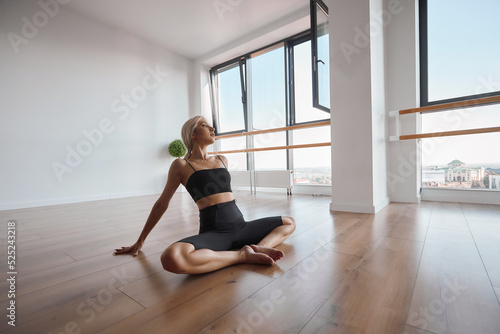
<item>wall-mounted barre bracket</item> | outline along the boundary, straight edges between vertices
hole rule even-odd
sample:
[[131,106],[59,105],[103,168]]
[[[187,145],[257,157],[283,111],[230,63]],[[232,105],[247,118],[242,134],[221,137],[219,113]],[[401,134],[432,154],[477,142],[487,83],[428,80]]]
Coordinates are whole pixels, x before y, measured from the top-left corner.
[[395,124],[396,122],[395,130],[396,134],[393,136],[389,136],[389,140],[392,142],[396,141],[400,141],[401,126],[400,121],[400,115],[399,110],[394,110],[396,111],[390,111],[389,113],[389,117],[395,117]]

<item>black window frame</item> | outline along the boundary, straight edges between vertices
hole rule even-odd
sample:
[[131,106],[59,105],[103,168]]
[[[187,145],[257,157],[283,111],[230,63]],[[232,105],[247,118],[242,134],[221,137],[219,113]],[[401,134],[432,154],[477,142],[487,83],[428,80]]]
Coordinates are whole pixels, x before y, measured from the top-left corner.
[[[285,70],[285,96],[286,100],[285,102],[286,110],[285,112],[286,126],[305,124],[310,124],[324,121],[330,119],[329,114],[329,109],[317,108],[328,113],[326,119],[296,123],[295,120],[295,106],[293,68],[294,63],[293,54],[293,46],[309,41],[312,43],[312,31],[309,29],[302,32],[247,53],[210,68],[210,84],[213,122],[216,136],[221,135],[240,133],[249,131],[249,126],[247,123],[247,80],[248,76],[246,62],[256,54],[274,47],[279,44],[284,44]],[[217,119],[218,108],[215,96],[217,93],[215,86],[217,73],[221,70],[232,65],[240,67],[241,94],[245,123],[245,129],[225,132],[221,132]]]
[[324,61],[318,58],[317,33],[317,19],[316,10],[318,6],[327,16],[329,16],[328,7],[322,0],[310,0],[310,8],[311,30],[311,52],[312,80],[312,95],[313,107],[320,109],[326,112],[330,113],[330,108],[324,106],[319,103],[319,85],[318,62],[322,62]]
[[429,88],[428,82],[429,78],[428,67],[428,0],[419,0],[419,44],[420,84],[420,103],[421,107],[441,104],[445,103],[456,102],[471,100],[487,97],[500,95],[500,91],[456,97],[447,99],[433,101],[429,101]]
[[[212,120],[215,131],[215,135],[230,134],[241,133],[242,131],[246,132],[248,131],[247,116],[247,105],[246,74],[245,72],[246,68],[246,57],[239,57],[225,62],[211,69],[209,77],[210,79],[210,90],[212,113]],[[218,102],[219,102],[215,95],[218,94],[218,89],[213,88],[218,82],[217,75],[224,70],[232,69],[235,67],[239,67],[240,77],[240,85],[242,106],[244,121],[244,129],[222,132],[219,131],[220,127],[218,120]]]

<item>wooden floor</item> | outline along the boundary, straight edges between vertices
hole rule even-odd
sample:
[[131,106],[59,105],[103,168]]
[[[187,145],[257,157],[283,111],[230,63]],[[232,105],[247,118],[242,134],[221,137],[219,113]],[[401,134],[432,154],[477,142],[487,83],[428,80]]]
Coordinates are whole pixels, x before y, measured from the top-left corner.
[[186,193],[176,193],[168,210],[137,257],[111,255],[114,248],[132,244],[136,239],[157,196],[149,196],[7,211],[1,211],[3,256],[0,260],[5,276],[7,271],[6,228],[8,221],[17,221],[16,328],[8,326],[6,316],[8,303],[6,279],[0,282],[1,332],[24,333],[316,333],[426,334],[431,333],[500,333],[500,206],[433,202],[414,204],[392,203],[375,215],[329,212],[330,198],[313,196],[236,192],[237,203],[247,220],[273,215],[292,215],[298,226],[292,237],[279,247],[287,254],[276,266],[240,265],[203,275],[180,275],[164,272],[158,257],[168,245],[185,236],[198,233],[198,211]]

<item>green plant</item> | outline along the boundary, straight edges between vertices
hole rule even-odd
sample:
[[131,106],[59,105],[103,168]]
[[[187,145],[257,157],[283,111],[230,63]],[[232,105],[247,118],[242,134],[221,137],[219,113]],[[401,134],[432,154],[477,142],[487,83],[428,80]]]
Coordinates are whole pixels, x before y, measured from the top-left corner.
[[184,156],[187,152],[187,149],[183,142],[179,139],[176,139],[170,143],[168,149],[170,154],[174,157],[180,157]]

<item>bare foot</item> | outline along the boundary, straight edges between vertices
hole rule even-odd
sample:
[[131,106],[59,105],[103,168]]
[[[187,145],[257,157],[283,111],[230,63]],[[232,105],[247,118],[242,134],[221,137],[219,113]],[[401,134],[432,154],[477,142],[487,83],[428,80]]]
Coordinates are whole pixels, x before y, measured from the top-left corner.
[[263,246],[259,245],[250,245],[251,248],[257,253],[261,253],[266,254],[270,257],[275,261],[279,260],[280,259],[284,256],[284,253],[280,250]]
[[246,245],[240,251],[240,255],[242,258],[242,263],[263,264],[272,265],[275,263],[273,259],[269,255],[262,253],[256,253],[250,246]]

